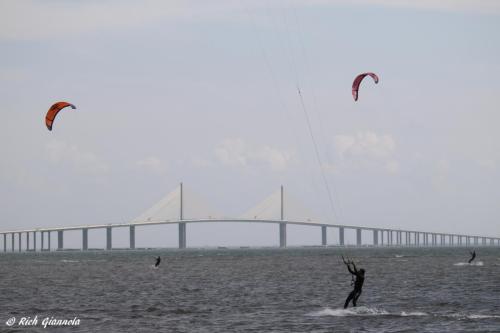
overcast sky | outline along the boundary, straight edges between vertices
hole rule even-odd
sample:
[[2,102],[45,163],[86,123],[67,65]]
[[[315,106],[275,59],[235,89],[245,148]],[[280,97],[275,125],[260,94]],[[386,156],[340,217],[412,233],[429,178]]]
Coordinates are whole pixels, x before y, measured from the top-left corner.
[[[500,236],[500,3],[494,0],[404,1],[323,1],[22,1],[0,0],[0,113],[4,123],[0,136],[0,182],[1,214],[0,230],[131,221],[182,182],[225,216],[238,216],[284,185],[286,192],[325,222]],[[276,245],[279,239],[276,225],[188,225],[188,245]],[[138,230],[138,246],[177,246],[177,228],[163,226]],[[289,227],[289,244],[320,244],[319,228]],[[75,104],[79,109],[62,111],[50,133],[44,125],[44,115],[52,103],[63,100]],[[352,101],[351,84],[357,73],[374,71],[381,77],[378,86],[368,79],[362,84],[358,102]],[[104,247],[104,231],[91,231],[90,246]],[[116,246],[127,245],[127,230],[116,231]],[[307,112],[322,164],[317,160],[307,123]],[[67,245],[80,246],[80,234],[68,235]],[[330,205],[323,175],[333,195],[334,212]],[[331,243],[338,241],[333,231],[329,236]],[[303,108],[296,87],[305,99]]]

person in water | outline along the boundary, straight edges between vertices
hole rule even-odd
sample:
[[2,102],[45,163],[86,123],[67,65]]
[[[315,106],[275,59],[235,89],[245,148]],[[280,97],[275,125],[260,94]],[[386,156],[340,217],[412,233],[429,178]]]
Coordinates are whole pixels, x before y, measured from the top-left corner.
[[[357,269],[354,262],[349,260],[347,261],[343,258],[344,263],[347,267],[349,272],[355,277],[354,288],[348,296],[346,300],[344,305],[344,309],[348,307],[349,303],[352,300],[353,307],[357,307],[357,301],[361,294],[365,276],[365,270],[361,268],[362,269]],[[351,267],[352,264],[352,269]]]
[[476,255],[475,251],[471,252],[470,251],[471,257],[468,262],[469,264],[475,259]]
[[159,255],[156,259],[155,265],[153,266],[158,267],[160,265],[161,259]]

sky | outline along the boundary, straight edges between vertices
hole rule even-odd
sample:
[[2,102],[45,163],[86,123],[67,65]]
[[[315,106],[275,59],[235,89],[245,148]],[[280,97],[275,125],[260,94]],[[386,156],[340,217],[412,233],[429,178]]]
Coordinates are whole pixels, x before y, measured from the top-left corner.
[[[239,216],[284,185],[286,193],[324,222],[343,224],[500,236],[500,79],[500,4],[494,0],[404,1],[379,0],[211,1],[30,1],[0,1],[0,110],[4,125],[0,135],[0,174],[1,230],[123,222],[134,219],[181,183],[204,198],[223,216]],[[276,245],[280,241],[276,224],[188,224],[188,246],[245,245]],[[138,230],[137,246],[177,246],[177,226],[159,226]],[[289,245],[320,244],[319,228],[288,226]],[[76,104],[77,110],[63,110],[49,133],[44,124],[44,115],[52,103],[63,100]],[[359,101],[353,102],[350,85],[357,74],[369,71],[379,74],[380,82],[376,85],[368,79],[361,84]],[[89,246],[104,247],[104,231],[91,231]],[[127,230],[114,231],[114,246],[127,246]],[[64,245],[80,247],[80,233],[68,233]],[[333,230],[328,235],[331,244],[339,240]]]

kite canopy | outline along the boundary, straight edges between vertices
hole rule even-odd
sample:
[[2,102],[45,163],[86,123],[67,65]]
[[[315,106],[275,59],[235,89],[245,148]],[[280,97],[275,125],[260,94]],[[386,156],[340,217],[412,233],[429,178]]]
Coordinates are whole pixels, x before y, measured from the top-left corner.
[[379,80],[378,76],[374,73],[369,72],[367,73],[363,73],[358,75],[354,80],[352,86],[352,94],[355,101],[359,100],[358,99],[358,93],[359,87],[361,83],[366,76],[368,76],[372,77],[375,83],[376,84],[377,84]]
[[73,109],[77,109],[74,105],[67,102],[58,102],[52,105],[48,111],[46,115],[45,122],[48,129],[50,132],[52,129],[53,123],[58,113],[63,109],[69,106]]

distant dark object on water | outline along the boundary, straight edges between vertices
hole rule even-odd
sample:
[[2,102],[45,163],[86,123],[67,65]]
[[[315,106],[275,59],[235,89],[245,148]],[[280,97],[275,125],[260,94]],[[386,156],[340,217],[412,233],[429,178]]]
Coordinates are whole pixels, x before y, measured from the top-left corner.
[[154,266],[157,267],[159,266],[161,261],[161,257],[159,255],[156,259],[156,262]]
[[470,252],[471,256],[471,257],[468,262],[469,264],[476,258],[476,254],[474,250],[473,252]]

